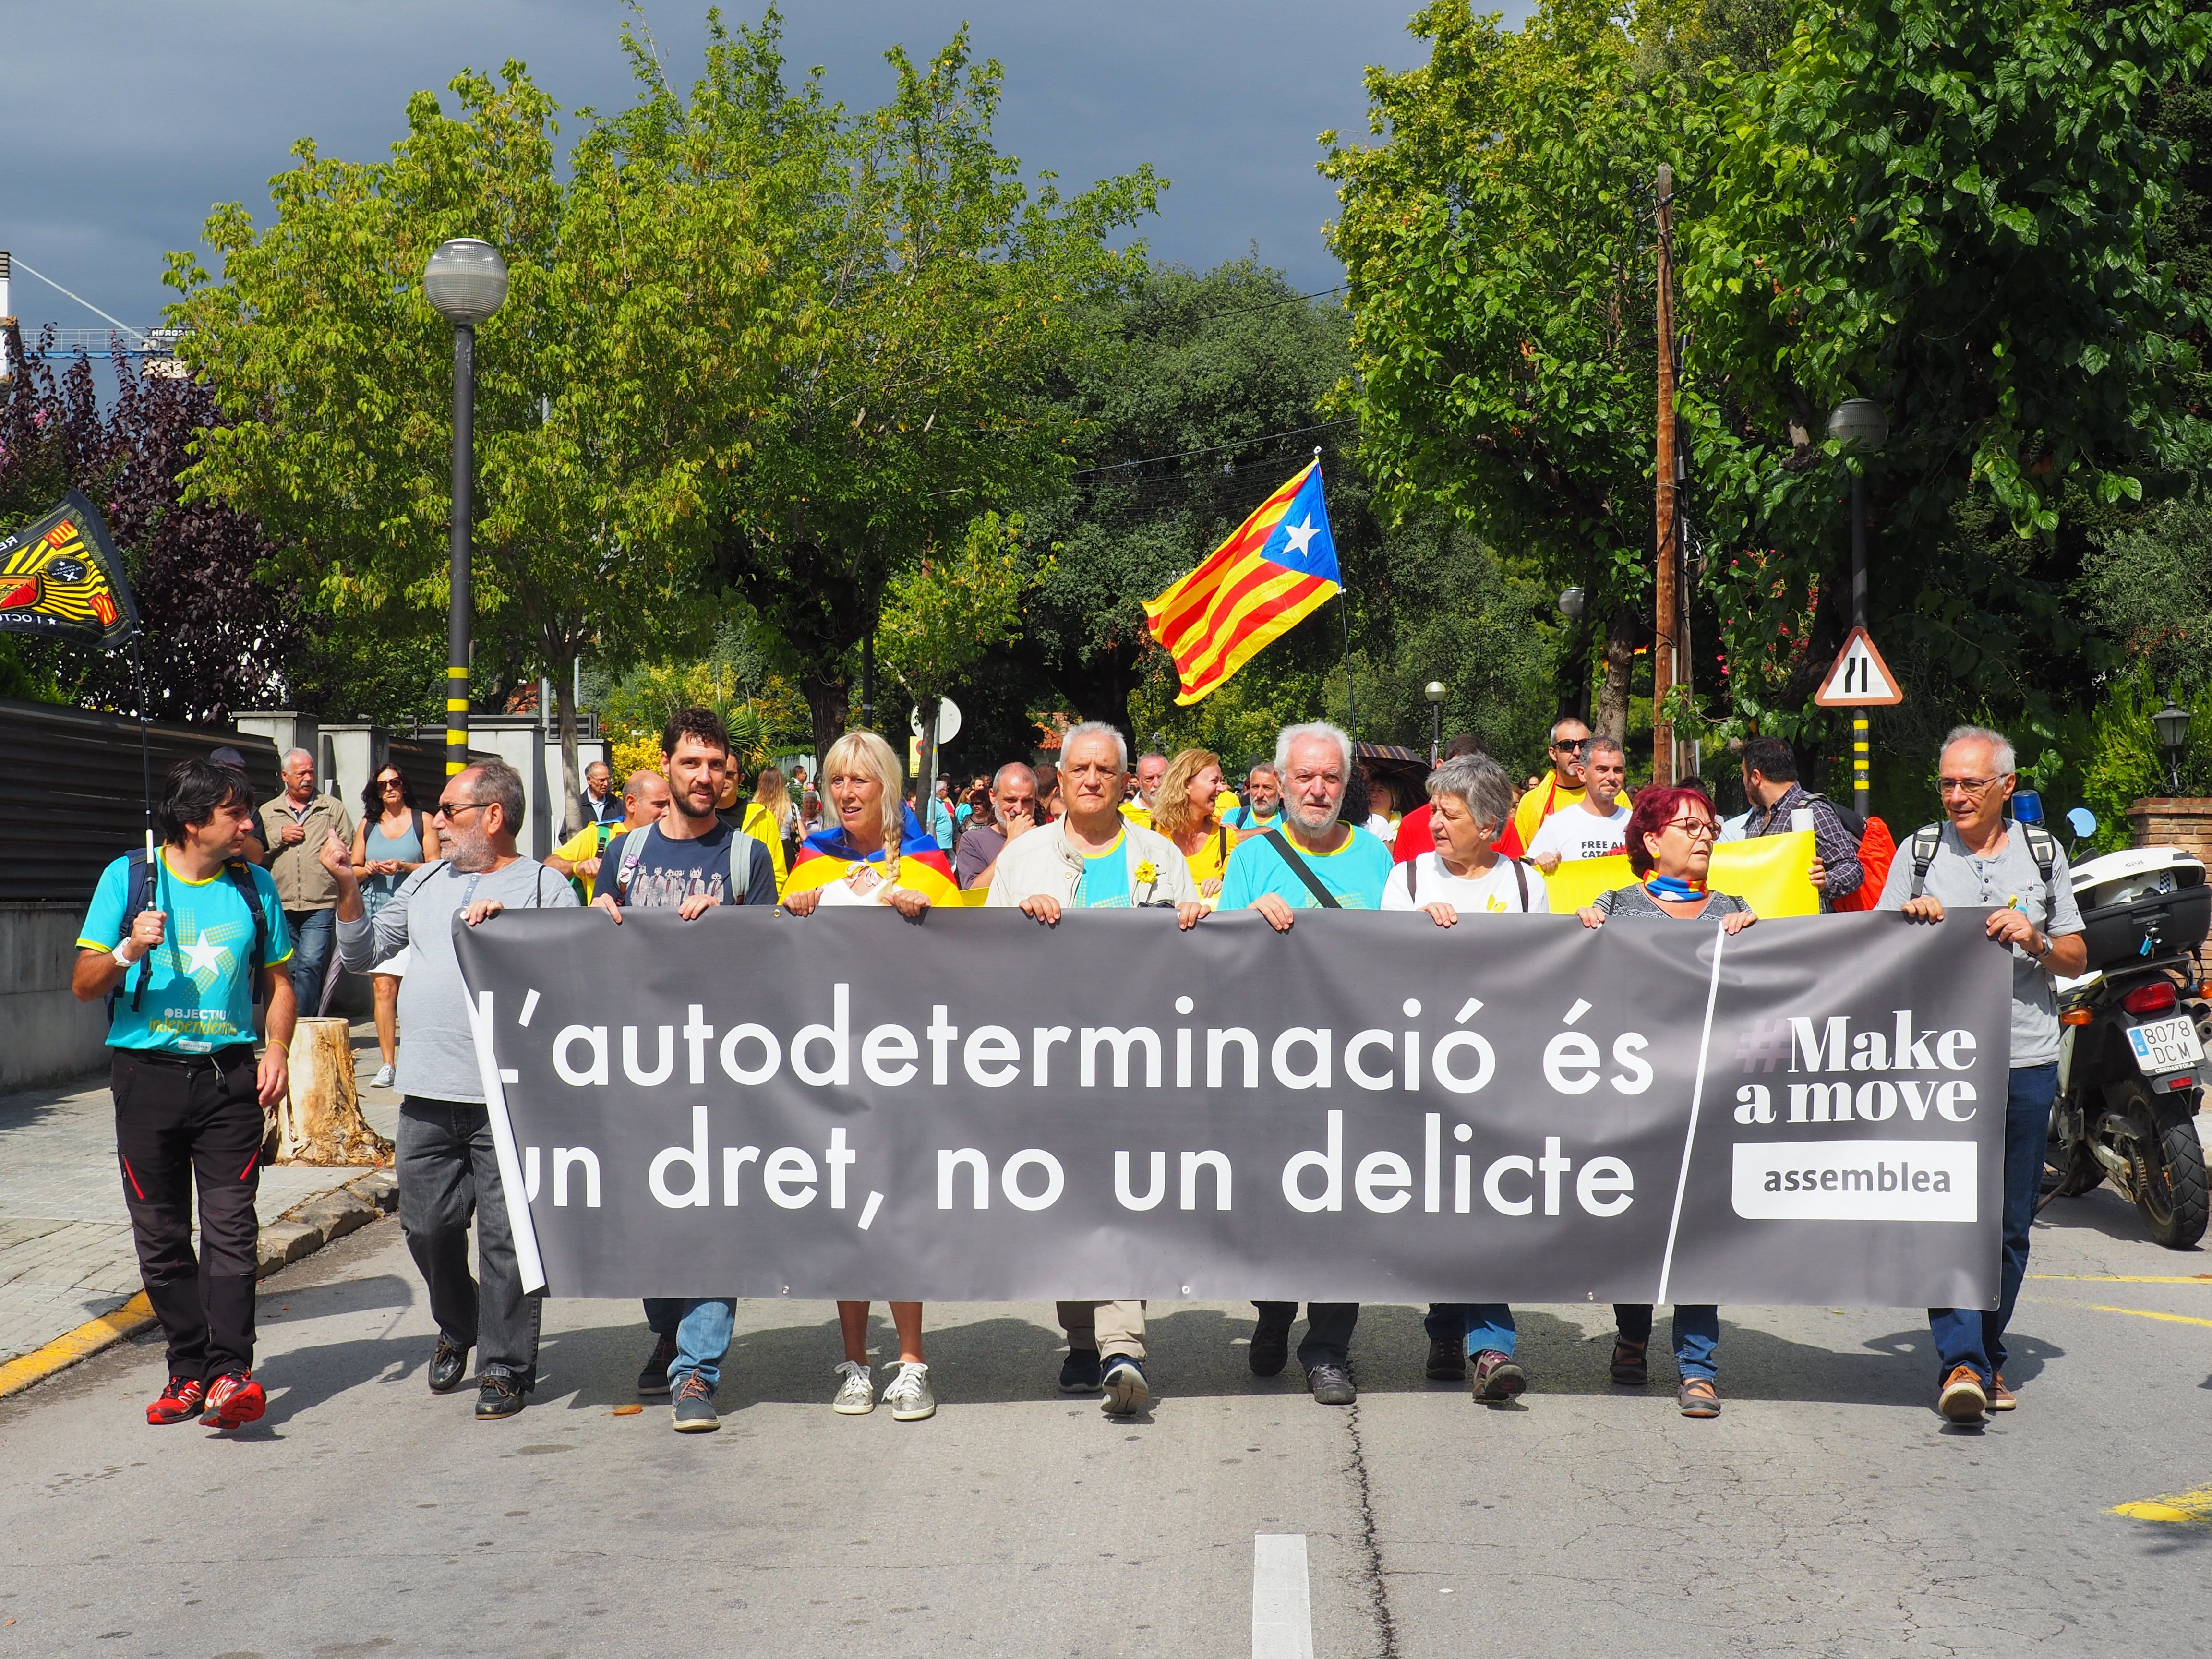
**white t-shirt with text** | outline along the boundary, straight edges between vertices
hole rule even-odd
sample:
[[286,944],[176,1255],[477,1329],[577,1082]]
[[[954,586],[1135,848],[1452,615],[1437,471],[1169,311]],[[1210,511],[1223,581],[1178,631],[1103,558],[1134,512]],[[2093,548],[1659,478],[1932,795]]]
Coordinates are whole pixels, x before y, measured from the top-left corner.
[[1528,850],[1532,859],[1541,854],[1554,854],[1564,861],[1605,857],[1622,851],[1632,810],[1625,804],[1618,804],[1613,814],[1601,817],[1578,805],[1555,812],[1544,821]]

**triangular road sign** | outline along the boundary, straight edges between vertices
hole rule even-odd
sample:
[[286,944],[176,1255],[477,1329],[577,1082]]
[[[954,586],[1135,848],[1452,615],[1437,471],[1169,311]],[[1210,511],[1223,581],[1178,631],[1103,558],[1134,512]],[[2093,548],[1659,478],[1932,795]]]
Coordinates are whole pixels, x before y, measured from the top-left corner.
[[1865,629],[1854,628],[1814,700],[1822,707],[1859,707],[1898,705],[1903,699],[1903,691]]

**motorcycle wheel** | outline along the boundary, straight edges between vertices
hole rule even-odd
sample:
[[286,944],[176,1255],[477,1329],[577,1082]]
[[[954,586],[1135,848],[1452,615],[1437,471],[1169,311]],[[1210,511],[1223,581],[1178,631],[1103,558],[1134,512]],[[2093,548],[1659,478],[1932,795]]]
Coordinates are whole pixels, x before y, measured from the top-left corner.
[[[2160,1130],[2154,1143],[2132,1139],[2129,1143],[2131,1196],[2148,1224],[2154,1241],[2170,1249],[2188,1249],[2205,1234],[2208,1219],[2208,1186],[2203,1146],[2193,1121],[2185,1120]],[[2147,1091],[2135,1091],[2141,1121],[2156,1122]]]

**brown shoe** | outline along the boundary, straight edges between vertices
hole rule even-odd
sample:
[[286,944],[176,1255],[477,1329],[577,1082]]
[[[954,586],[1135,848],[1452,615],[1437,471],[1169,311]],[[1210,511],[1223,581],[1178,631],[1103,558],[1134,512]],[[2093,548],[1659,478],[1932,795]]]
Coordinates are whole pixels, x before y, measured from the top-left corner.
[[2018,1404],[2016,1395],[2006,1386],[2000,1372],[1996,1376],[1993,1386],[1989,1392],[1988,1407],[1990,1411],[2008,1411],[2015,1409]]
[[1450,1339],[1432,1339],[1430,1342],[1425,1372],[1428,1379],[1455,1382],[1463,1381],[1467,1374],[1467,1358],[1462,1341]]
[[1939,1393],[1938,1411],[1948,1420],[1962,1424],[1975,1424],[1983,1421],[1990,1402],[1978,1377],[1971,1367],[1961,1364],[1952,1370]]
[[1613,1382],[1629,1386],[1642,1386],[1650,1382],[1646,1341],[1632,1341],[1624,1337],[1617,1337],[1610,1363],[1610,1375]]
[[1708,1378],[1696,1377],[1682,1381],[1678,1387],[1678,1406],[1681,1415],[1687,1418],[1707,1419],[1717,1417],[1721,1412],[1721,1404],[1713,1382]]

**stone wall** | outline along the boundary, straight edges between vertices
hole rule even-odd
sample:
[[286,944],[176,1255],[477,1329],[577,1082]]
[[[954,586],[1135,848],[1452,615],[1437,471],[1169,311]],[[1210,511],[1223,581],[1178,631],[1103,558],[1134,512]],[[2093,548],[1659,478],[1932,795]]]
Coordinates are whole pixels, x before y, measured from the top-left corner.
[[0,1092],[53,1082],[104,1068],[108,1060],[105,1042],[107,1024],[104,1005],[78,1003],[70,990],[82,905],[0,904]]
[[2148,798],[2136,801],[2126,810],[2134,847],[2172,846],[2182,848],[2209,866],[2212,866],[2212,799]]

